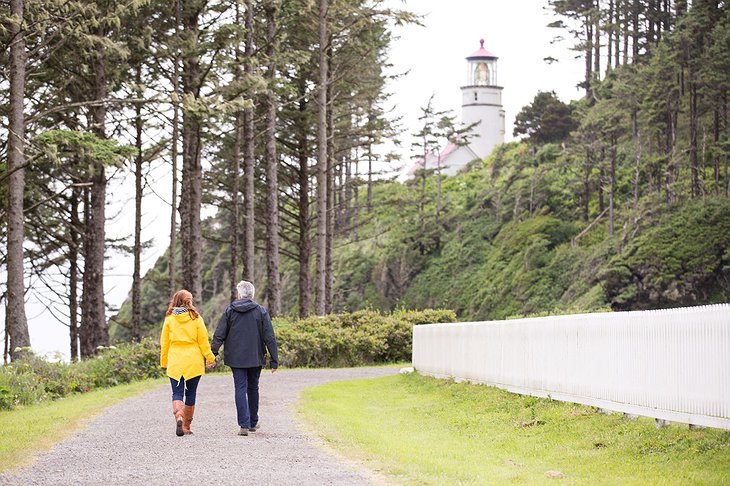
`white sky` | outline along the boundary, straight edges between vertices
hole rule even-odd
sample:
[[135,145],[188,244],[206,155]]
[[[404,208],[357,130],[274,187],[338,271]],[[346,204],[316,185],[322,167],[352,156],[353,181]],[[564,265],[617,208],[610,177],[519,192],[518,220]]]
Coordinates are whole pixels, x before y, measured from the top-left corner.
[[[551,46],[550,41],[558,32],[545,26],[555,18],[544,8],[548,0],[410,0],[406,1],[390,0],[393,7],[405,8],[424,15],[424,27],[410,26],[399,28],[390,58],[394,72],[409,73],[391,84],[394,114],[402,117],[403,143],[400,150],[404,164],[410,159],[410,143],[407,134],[417,131],[420,108],[426,104],[431,94],[435,94],[435,107],[440,110],[451,110],[460,118],[461,87],[466,82],[466,57],[479,48],[479,38],[485,39],[485,48],[499,57],[499,84],[504,87],[502,99],[506,113],[506,138],[511,141],[515,114],[524,106],[530,103],[538,90],[547,91],[554,90],[563,101],[579,98],[581,94],[575,86],[582,78],[582,63],[565,43]],[[163,189],[159,196],[150,193],[143,202],[143,239],[154,239],[154,246],[144,254],[142,268],[144,274],[167,247],[169,224],[169,185],[164,174],[155,174],[151,179],[157,179],[156,190]],[[61,353],[67,360],[69,353],[68,328],[57,322],[32,296],[27,307],[32,346],[38,354]],[[112,204],[107,211],[108,216],[121,213],[107,228],[108,237],[131,235],[133,227],[133,177],[122,180],[111,181],[108,193]],[[108,253],[105,282],[106,299],[113,306],[120,306],[131,288],[132,258]],[[542,60],[550,55],[560,61],[549,66]],[[5,310],[2,306],[0,314],[3,323]]]
[[[522,107],[530,103],[538,91],[555,91],[563,101],[580,98],[581,93],[576,87],[583,77],[583,64],[565,42],[553,45],[551,41],[560,31],[545,26],[556,18],[545,7],[548,0],[413,0],[404,2],[391,0],[392,7],[401,6],[420,14],[425,14],[424,27],[408,26],[395,32],[400,36],[390,54],[395,73],[409,71],[408,75],[392,84],[393,99],[397,107],[396,113],[402,114],[404,130],[411,133],[417,130],[421,107],[425,106],[431,94],[435,94],[434,102],[437,110],[450,110],[461,119],[461,86],[466,84],[466,57],[478,49],[480,38],[485,40],[485,48],[498,57],[498,83],[503,87],[502,100],[506,114],[506,141],[512,140],[514,118]],[[548,56],[560,61],[549,65],[543,60]],[[410,143],[405,142],[402,147],[408,159]]]

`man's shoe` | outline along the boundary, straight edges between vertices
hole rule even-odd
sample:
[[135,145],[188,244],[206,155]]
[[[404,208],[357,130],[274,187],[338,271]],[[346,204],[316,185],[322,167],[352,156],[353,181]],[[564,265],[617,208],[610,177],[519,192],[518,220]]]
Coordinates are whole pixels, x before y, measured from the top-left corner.
[[258,430],[260,426],[258,422],[257,424],[250,426],[248,429],[249,432],[254,432]]
[[244,427],[241,427],[238,433],[239,436],[248,436],[248,429]]

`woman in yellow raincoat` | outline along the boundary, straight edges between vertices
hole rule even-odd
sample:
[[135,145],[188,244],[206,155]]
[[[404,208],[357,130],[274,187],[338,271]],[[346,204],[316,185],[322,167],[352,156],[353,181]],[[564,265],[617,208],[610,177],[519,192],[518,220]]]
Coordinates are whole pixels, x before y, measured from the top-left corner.
[[167,370],[167,375],[170,379],[172,388],[172,406],[176,424],[176,436],[192,434],[190,427],[194,413],[197,386],[206,366],[210,368],[215,366],[215,356],[212,354],[207,332],[203,319],[193,304],[191,292],[181,289],[173,295],[167,311],[160,339],[161,349],[160,365]]

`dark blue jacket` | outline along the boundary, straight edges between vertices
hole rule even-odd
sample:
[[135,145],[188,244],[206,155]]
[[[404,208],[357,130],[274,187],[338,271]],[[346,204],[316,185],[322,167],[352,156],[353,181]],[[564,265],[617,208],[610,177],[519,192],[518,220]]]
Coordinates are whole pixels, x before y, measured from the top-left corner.
[[216,328],[211,346],[212,352],[217,355],[221,345],[225,344],[224,355],[224,363],[233,368],[250,368],[264,366],[264,345],[269,351],[271,368],[278,368],[278,354],[276,340],[271,320],[265,308],[254,301],[246,299],[233,301],[225,310]]

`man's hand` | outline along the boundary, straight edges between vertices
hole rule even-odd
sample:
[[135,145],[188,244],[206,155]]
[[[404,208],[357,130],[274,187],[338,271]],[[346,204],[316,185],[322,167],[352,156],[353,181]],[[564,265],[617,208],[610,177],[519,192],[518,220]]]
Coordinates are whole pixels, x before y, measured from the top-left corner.
[[271,373],[275,373],[278,369],[279,368],[272,368],[271,371]]

